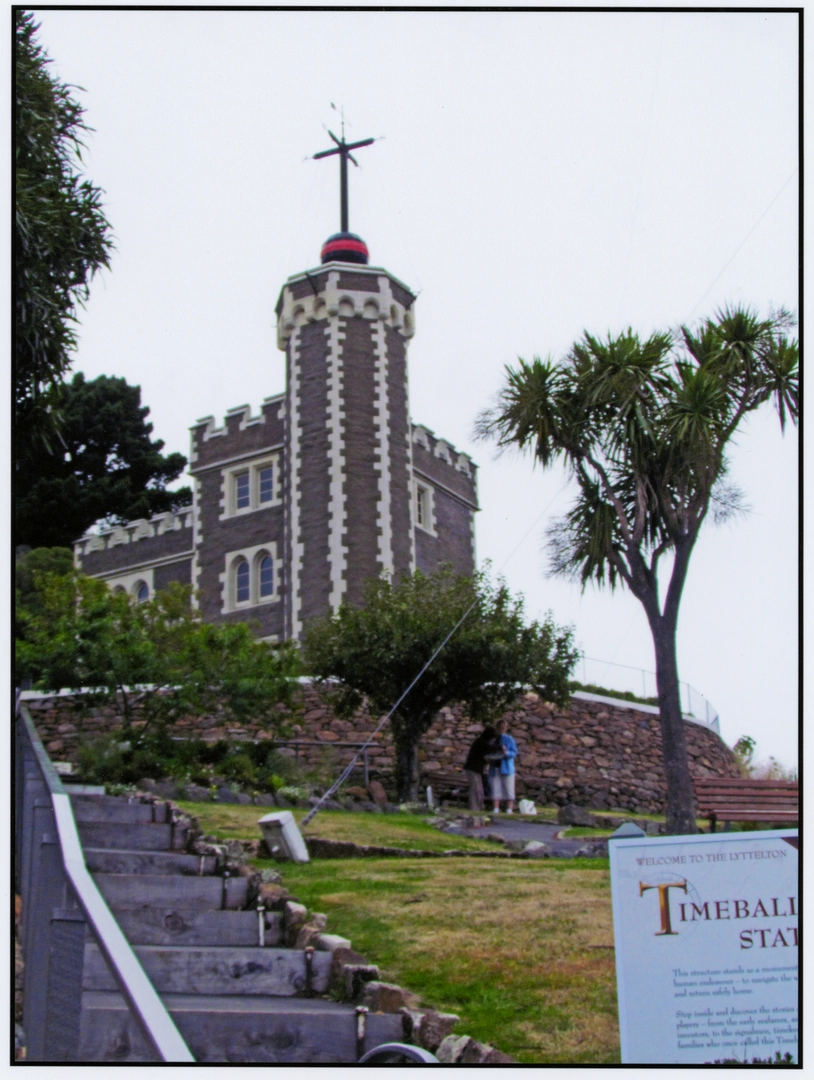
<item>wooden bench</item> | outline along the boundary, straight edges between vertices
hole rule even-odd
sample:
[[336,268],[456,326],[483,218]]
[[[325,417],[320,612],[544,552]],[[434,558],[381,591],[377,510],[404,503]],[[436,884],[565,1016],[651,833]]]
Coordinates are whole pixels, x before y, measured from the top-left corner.
[[746,821],[783,825],[797,822],[799,815],[798,783],[794,781],[756,780],[744,778],[696,778],[694,782],[699,816],[708,818],[711,832],[715,832],[717,821],[724,821],[728,828],[729,822]]

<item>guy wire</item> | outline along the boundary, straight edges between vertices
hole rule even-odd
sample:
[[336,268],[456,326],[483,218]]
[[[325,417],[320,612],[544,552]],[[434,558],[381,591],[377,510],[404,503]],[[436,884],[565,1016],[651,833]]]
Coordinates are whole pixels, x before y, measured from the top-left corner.
[[[460,618],[395,703],[381,719],[376,727],[361,747],[357,749],[351,760],[337,779],[302,820],[302,827],[306,826],[315,816],[330,797],[335,793],[348,777],[360,758],[368,748],[399,706],[422,677],[468,616],[480,599],[476,598]],[[499,568],[497,572],[499,574],[536,527],[566,486],[567,480],[549,502]]]

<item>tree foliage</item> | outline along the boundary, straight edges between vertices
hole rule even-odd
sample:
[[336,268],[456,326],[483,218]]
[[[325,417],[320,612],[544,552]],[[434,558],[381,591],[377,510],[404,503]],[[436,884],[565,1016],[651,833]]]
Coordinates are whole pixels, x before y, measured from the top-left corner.
[[14,387],[18,458],[25,455],[28,445],[42,441],[53,448],[58,442],[55,421],[56,396],[76,342],[77,307],[87,298],[90,279],[100,267],[107,266],[112,245],[110,229],[101,205],[102,191],[80,175],[82,136],[86,130],[82,108],[71,96],[71,87],[53,78],[48,70],[49,58],[34,37],[39,28],[30,12],[15,10],[15,221],[14,244],[15,328]]
[[340,715],[351,715],[366,697],[379,715],[389,711],[466,611],[466,619],[390,718],[397,756],[397,782],[400,799],[417,797],[417,744],[441,708],[455,702],[465,702],[471,718],[481,722],[500,714],[514,699],[521,688],[532,688],[548,700],[563,702],[568,699],[568,678],[577,658],[570,629],[558,629],[549,615],[543,623],[525,624],[522,598],[512,598],[503,582],[495,587],[482,572],[472,578],[454,575],[448,568],[429,578],[417,572],[394,583],[383,579],[370,582],[362,609],[343,605],[335,616],[312,624],[307,633],[303,650],[308,670],[319,678],[337,680],[331,697]]
[[[137,739],[188,715],[217,715],[238,723],[253,720],[272,726],[280,721],[279,703],[288,702],[299,670],[297,654],[291,645],[277,647],[255,639],[247,623],[215,625],[202,622],[191,605],[191,588],[175,584],[141,604],[123,592],[112,593],[103,582],[74,571],[64,574],[34,572],[37,602],[18,606],[17,679],[30,678],[35,688],[50,692],[69,687],[85,706],[114,703],[122,707],[125,728]],[[135,717],[147,724],[133,730]]]
[[[710,511],[718,522],[743,509],[742,496],[727,480],[729,444],[746,415],[772,401],[784,430],[787,418],[796,423],[798,412],[798,345],[786,335],[794,320],[785,310],[761,319],[753,311],[736,306],[703,321],[696,332],[684,326],[677,334],[657,333],[643,340],[631,330],[603,341],[586,333],[559,362],[538,359],[510,368],[496,406],[482,414],[477,424],[480,436],[529,450],[544,467],[564,459],[579,487],[570,513],[550,527],[551,572],[601,584],[625,584],[644,606],[653,635],[668,789],[667,824],[672,832],[695,832],[693,798],[680,707],[675,647],[679,603],[697,534]],[[672,562],[666,594],[660,598],[658,571],[661,558],[669,552]]]
[[152,425],[146,421],[150,408],[141,405],[140,387],[129,385],[124,378],[101,376],[88,382],[79,372],[59,390],[57,398],[61,415],[61,446],[52,453],[42,444],[33,447],[18,469],[16,511],[17,541],[35,547],[68,546],[97,520],[120,521],[144,518],[191,503],[191,493],[188,486],[170,493],[165,486],[179,476],[187,462],[181,453],[162,454],[163,440],[151,440]]

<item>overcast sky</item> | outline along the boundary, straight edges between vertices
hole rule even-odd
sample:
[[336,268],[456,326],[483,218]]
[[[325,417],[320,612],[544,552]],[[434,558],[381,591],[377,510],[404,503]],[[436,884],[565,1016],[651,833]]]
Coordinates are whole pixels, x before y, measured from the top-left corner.
[[[354,13],[82,11],[39,11],[40,37],[61,80],[80,85],[89,125],[86,172],[102,189],[117,243],[110,270],[96,278],[82,322],[75,371],[123,376],[138,385],[165,448],[187,453],[192,422],[284,390],[284,355],[276,349],[274,304],[287,276],[318,265],[321,242],[339,227],[337,160],[305,160],[332,145],[324,125],[340,133],[331,102],[344,106],[348,138],[385,137],[360,153],[350,178],[350,227],[368,242],[372,264],[385,267],[419,294],[410,357],[411,415],[480,463],[477,550],[526,598],[528,614],[573,624],[586,657],[653,671],[653,649],[645,617],[636,599],[546,578],[543,533],[547,522],[567,510],[573,491],[560,471],[543,472],[521,457],[498,459],[472,439],[474,418],[500,388],[504,364],[535,354],[560,356],[582,332],[668,329],[734,303],[798,309],[798,19],[781,13]],[[744,426],[732,456],[732,476],[744,489],[752,512],[743,520],[703,531],[692,560],[681,609],[678,644],[680,675],[715,705],[727,743],[746,733],[758,740],[758,756],[797,762],[797,436],[768,411]],[[591,664],[584,673],[605,685],[643,687],[639,671]]]

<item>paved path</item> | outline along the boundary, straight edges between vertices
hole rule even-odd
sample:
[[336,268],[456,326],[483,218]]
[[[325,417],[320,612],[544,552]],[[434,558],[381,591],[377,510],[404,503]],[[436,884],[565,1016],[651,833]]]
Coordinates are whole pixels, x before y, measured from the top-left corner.
[[598,854],[595,846],[603,841],[589,837],[569,839],[556,839],[557,835],[568,827],[554,823],[515,818],[511,815],[499,815],[489,825],[468,827],[452,821],[443,831],[452,834],[484,839],[491,835],[498,836],[507,841],[518,841],[527,842],[533,840],[546,844],[550,854],[557,856],[572,857],[579,855]]

